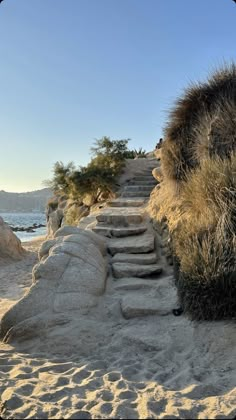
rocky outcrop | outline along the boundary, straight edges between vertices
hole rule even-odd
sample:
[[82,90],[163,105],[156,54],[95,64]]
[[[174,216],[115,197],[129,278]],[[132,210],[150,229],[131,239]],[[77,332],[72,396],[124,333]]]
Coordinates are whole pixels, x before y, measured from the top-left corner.
[[64,215],[63,210],[59,208],[58,208],[55,210],[54,210],[50,208],[47,211],[47,233],[48,237],[53,237],[54,233],[61,227],[63,221]]
[[47,328],[70,322],[71,316],[78,317],[88,314],[97,305],[98,297],[104,293],[107,274],[107,264],[105,256],[106,248],[105,239],[92,232],[69,226],[65,226],[57,231],[56,237],[43,243],[39,252],[40,262],[33,268],[33,284],[27,294],[3,316],[0,327],[1,336],[7,343],[14,339],[23,340],[44,334]]
[[65,196],[56,196],[49,201],[47,207],[46,211],[47,225],[47,234],[48,238],[52,238],[55,233],[59,228],[65,224],[77,225],[81,218],[88,216],[90,211],[89,206],[83,203],[82,201],[69,199]]
[[20,259],[23,255],[24,254],[24,250],[21,245],[21,242],[13,232],[11,228],[6,224],[2,218],[1,216],[0,218],[0,258],[5,258]]

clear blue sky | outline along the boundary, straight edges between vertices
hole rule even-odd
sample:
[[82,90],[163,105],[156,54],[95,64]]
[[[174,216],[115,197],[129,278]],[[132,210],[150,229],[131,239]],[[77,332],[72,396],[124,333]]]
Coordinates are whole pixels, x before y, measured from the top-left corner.
[[148,151],[153,149],[162,132],[170,106],[190,81],[203,80],[212,69],[226,61],[236,60],[236,6],[232,0],[4,0],[0,7],[0,190],[13,191],[27,191],[43,187],[42,181],[51,177],[53,165],[58,159],[66,163],[72,160],[78,165],[85,165],[91,158],[89,151],[95,139],[106,135],[114,139],[131,138],[130,148],[144,147]]

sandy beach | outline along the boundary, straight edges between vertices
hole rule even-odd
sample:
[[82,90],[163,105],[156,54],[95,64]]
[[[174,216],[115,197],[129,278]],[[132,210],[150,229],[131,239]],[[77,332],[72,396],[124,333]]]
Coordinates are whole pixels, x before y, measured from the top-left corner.
[[[185,316],[175,317],[173,315],[144,317],[126,320],[121,315],[117,303],[122,292],[114,291],[114,280],[109,276],[107,283],[107,293],[92,315],[76,326],[71,326],[69,332],[66,326],[60,326],[49,335],[30,341],[30,345],[25,342],[16,346],[0,344],[0,372],[1,414],[2,419],[13,418],[61,418],[92,419],[113,418],[121,419],[166,418],[197,418],[201,419],[216,418],[235,419],[236,411],[236,359],[235,348],[236,344],[235,323],[231,321],[192,323]],[[27,253],[21,261],[1,264],[1,314],[24,294],[31,283],[31,270],[37,259],[37,250],[42,241],[41,239],[24,244]],[[170,300],[174,300],[175,292],[171,277],[160,279],[158,289],[153,289],[151,294],[167,294]]]
[[0,318],[5,311],[11,306],[18,300],[21,298],[31,285],[32,281],[32,268],[36,263],[38,259],[38,250],[41,244],[45,240],[45,236],[41,236],[31,241],[25,242],[22,244],[25,251],[25,257],[18,261],[5,259],[7,258],[1,259],[0,257]]

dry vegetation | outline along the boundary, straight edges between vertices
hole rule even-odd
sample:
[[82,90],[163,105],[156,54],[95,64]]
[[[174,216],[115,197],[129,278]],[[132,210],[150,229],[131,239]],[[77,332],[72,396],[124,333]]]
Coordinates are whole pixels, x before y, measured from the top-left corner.
[[193,319],[217,319],[236,316],[236,153],[236,68],[234,64],[214,74],[208,82],[191,87],[177,103],[176,108],[171,112],[170,119],[166,129],[166,139],[162,148],[161,158],[163,177],[161,188],[153,193],[150,203],[150,209],[153,216],[160,220],[167,219],[168,227],[171,235],[173,252],[177,263],[176,278],[180,302],[184,309]]

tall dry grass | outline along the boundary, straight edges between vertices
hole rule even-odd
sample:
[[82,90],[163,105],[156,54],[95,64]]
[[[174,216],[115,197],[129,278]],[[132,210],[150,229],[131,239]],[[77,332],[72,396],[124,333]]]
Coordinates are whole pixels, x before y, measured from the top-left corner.
[[165,129],[165,140],[162,147],[162,168],[164,177],[177,182],[184,180],[188,176],[188,172],[197,167],[202,159],[218,155],[222,157],[228,157],[236,147],[236,65],[233,63],[213,73],[206,82],[194,84],[187,88],[184,93],[176,102],[170,113],[168,122]]
[[168,226],[172,239],[172,245],[175,256],[179,263],[179,273],[177,280],[178,293],[180,302],[185,312],[189,313],[192,319],[218,319],[236,316],[236,154],[231,154],[230,158],[224,160],[218,156],[211,158],[204,158],[197,169],[190,171],[185,181],[177,184],[165,179],[158,190],[153,192],[149,205],[149,209],[153,217],[159,220],[167,220]]

